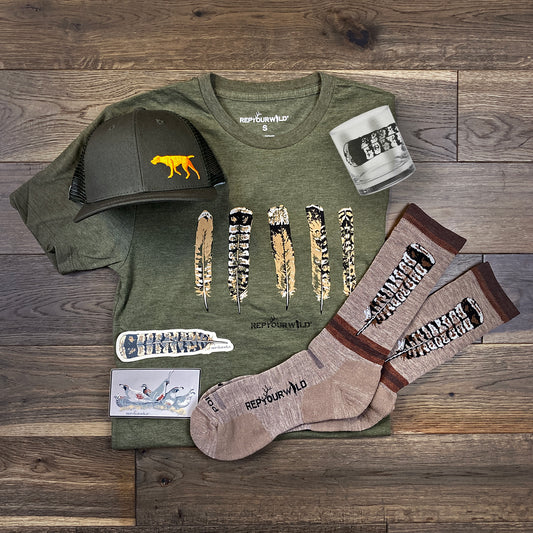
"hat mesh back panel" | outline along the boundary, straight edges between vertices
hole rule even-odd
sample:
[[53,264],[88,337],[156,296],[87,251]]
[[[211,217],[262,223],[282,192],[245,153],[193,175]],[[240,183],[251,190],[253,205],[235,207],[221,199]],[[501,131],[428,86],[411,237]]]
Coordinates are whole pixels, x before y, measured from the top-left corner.
[[182,117],[184,121],[190,128],[194,135],[197,142],[200,147],[201,152],[209,178],[210,184],[211,186],[225,182],[225,178],[222,170],[212,151],[203,137],[200,133],[194,126],[192,123]]
[[69,200],[80,203],[86,203],[87,199],[86,197],[85,184],[84,157],[86,148],[84,145],[80,158],[75,170],[69,190]]

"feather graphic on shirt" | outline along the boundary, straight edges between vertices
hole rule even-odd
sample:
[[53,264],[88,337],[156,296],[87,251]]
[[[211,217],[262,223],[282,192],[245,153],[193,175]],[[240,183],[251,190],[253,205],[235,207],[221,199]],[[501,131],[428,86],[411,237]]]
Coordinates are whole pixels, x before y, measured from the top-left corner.
[[212,253],[213,231],[213,217],[208,211],[204,210],[200,215],[198,219],[195,244],[195,282],[196,294],[202,296],[206,311],[208,311],[208,304],[207,300],[210,296],[212,276]]
[[143,359],[159,357],[176,357],[201,354],[207,354],[215,352],[225,352],[233,350],[233,344],[227,339],[218,338],[216,333],[199,329],[175,329],[169,330],[127,331],[120,334],[116,343],[116,353],[121,361],[130,362]]
[[312,280],[312,284],[314,292],[320,304],[320,311],[322,314],[324,300],[329,299],[330,289],[330,269],[327,236],[325,222],[324,211],[322,207],[314,205],[306,206],[307,220],[310,232]]
[[354,220],[352,208],[343,208],[338,213],[338,217],[341,234],[341,242],[343,258],[342,260],[343,270],[343,291],[345,295],[349,295],[354,289],[356,285],[355,256],[354,225]]
[[358,333],[359,334],[367,328],[371,323],[379,324],[389,318],[401,306],[430,270],[435,263],[435,260],[428,250],[417,243],[410,243],[406,248],[397,266],[379,290],[370,305],[364,310],[366,321]]
[[228,267],[228,285],[231,298],[237,303],[238,312],[240,313],[241,309],[241,302],[247,295],[249,276],[250,256],[249,252],[251,228],[253,217],[252,211],[246,208],[239,207],[231,210],[229,216],[229,244]]
[[484,321],[482,310],[473,298],[465,298],[447,313],[431,321],[405,337],[399,342],[396,352],[386,360],[389,361],[400,356],[407,359],[428,355],[435,350],[442,348],[451,342],[463,336],[468,332],[480,326]]
[[288,309],[290,297],[295,293],[295,263],[294,250],[291,236],[288,213],[286,208],[282,205],[278,207],[272,207],[268,212],[268,218],[269,222],[271,243],[275,266],[277,282],[277,287],[286,302],[286,309]]

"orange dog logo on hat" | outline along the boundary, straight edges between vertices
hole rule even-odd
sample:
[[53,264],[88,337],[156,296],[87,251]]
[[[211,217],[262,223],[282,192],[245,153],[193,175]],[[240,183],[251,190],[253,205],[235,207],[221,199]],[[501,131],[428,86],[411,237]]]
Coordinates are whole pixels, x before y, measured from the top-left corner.
[[172,178],[175,172],[178,176],[182,174],[176,168],[181,165],[182,169],[187,173],[185,179],[188,179],[190,175],[189,168],[190,168],[195,172],[200,180],[200,175],[190,160],[195,155],[184,156],[180,155],[162,156],[156,155],[150,162],[155,165],[159,163],[162,163],[169,167],[170,171],[168,178]]

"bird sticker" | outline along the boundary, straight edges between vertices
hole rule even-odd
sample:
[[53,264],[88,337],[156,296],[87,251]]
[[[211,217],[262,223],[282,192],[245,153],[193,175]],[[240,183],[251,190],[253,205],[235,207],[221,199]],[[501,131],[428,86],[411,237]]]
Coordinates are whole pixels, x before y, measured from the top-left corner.
[[200,369],[112,369],[111,376],[111,398],[109,415],[115,417],[173,418],[188,418],[197,404],[199,387]]

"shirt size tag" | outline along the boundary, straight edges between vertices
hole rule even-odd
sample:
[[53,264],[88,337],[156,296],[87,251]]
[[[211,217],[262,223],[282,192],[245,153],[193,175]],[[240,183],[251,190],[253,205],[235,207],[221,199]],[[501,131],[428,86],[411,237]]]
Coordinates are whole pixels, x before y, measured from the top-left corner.
[[112,369],[111,374],[109,416],[115,417],[174,418],[189,418],[198,401],[198,394],[200,383],[200,369]]

